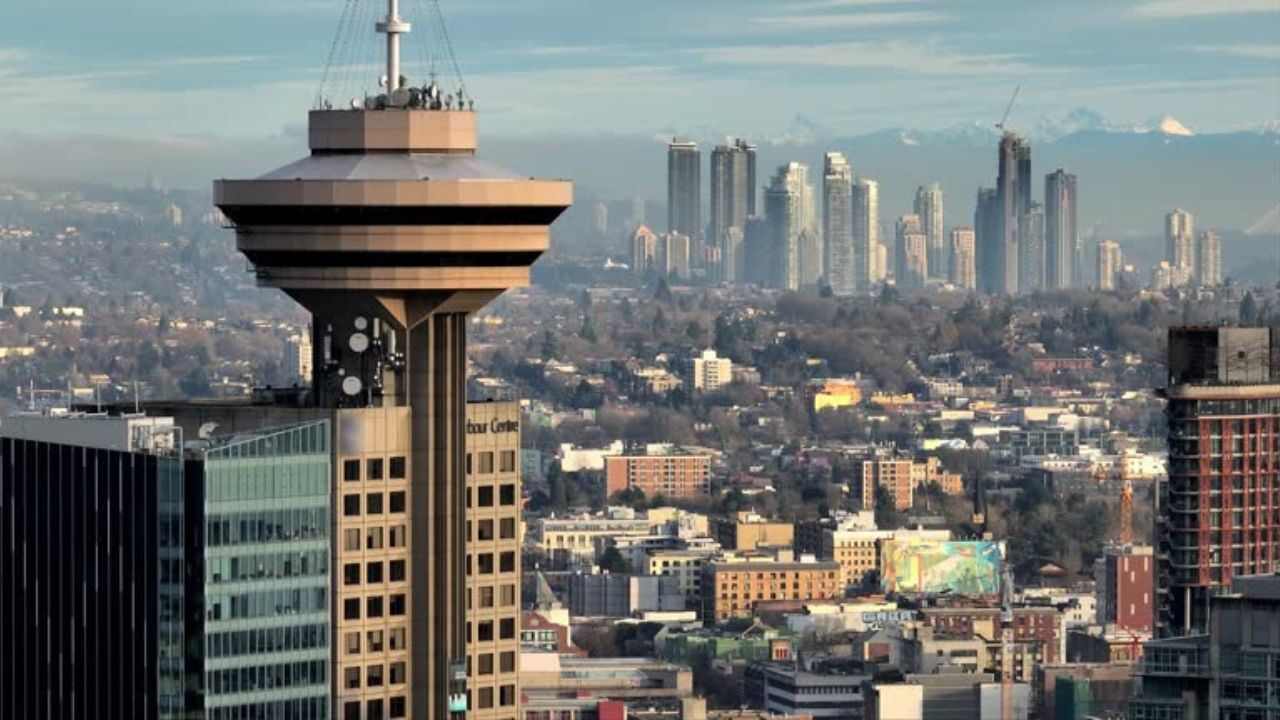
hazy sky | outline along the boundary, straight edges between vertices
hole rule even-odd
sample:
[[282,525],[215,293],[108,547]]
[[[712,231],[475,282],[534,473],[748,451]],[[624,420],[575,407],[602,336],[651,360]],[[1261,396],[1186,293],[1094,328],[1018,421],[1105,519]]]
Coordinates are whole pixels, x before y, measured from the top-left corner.
[[[440,0],[462,69],[487,132],[722,132],[777,139],[806,121],[842,134],[894,127],[937,128],[998,119],[1015,84],[1023,87],[1011,124],[1027,126],[1083,106],[1095,110],[1112,123],[1134,125],[1168,113],[1198,132],[1254,127],[1280,119],[1280,0],[1059,0],[643,0]],[[10,0],[0,3],[0,130],[33,133],[98,133],[146,138],[203,134],[268,136],[299,126],[315,97],[344,7],[360,16],[349,47],[339,43],[338,54],[366,67],[338,67],[330,74],[335,103],[346,103],[358,82],[372,91],[381,53],[369,19],[386,5],[380,0],[62,0]],[[402,15],[418,24],[406,42],[407,72],[416,80],[423,73],[423,42],[432,39],[427,0],[402,0]]]

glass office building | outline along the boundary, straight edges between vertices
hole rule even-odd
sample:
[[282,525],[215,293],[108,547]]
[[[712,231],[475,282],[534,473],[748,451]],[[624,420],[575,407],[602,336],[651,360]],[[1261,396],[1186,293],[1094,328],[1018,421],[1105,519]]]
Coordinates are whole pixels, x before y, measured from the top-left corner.
[[94,416],[7,418],[0,428],[0,647],[0,717],[110,717],[237,720],[248,719],[324,719],[330,717],[330,421],[323,420],[187,443],[185,453],[176,451],[181,433],[168,419]]
[[233,437],[203,453],[202,482],[186,484],[203,493],[203,592],[204,703],[209,720],[238,720],[262,717],[305,720],[329,717],[330,462],[328,421],[319,421],[283,429]]

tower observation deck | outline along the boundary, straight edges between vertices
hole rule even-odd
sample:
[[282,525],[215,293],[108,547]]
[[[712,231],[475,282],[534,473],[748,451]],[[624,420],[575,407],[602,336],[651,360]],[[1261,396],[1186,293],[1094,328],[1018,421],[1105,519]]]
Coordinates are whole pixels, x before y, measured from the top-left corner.
[[387,36],[387,73],[381,94],[352,102],[350,109],[321,108],[309,112],[309,156],[253,179],[215,180],[214,201],[234,226],[237,247],[252,264],[259,285],[283,290],[312,313],[313,378],[307,403],[336,411],[400,408],[407,427],[384,429],[409,438],[409,525],[411,601],[409,624],[409,717],[439,719],[456,714],[465,703],[465,652],[464,498],[466,318],[509,288],[528,285],[531,265],[549,246],[549,225],[573,202],[571,181],[539,180],[505,170],[477,157],[476,114],[461,96],[443,98],[434,82],[413,88],[400,76],[400,36],[411,28],[398,14],[397,0],[388,0],[388,14],[376,27]]

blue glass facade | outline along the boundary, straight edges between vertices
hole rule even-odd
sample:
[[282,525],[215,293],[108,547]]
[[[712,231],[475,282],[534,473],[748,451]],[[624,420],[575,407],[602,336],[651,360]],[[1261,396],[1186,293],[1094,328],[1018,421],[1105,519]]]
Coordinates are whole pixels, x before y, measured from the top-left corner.
[[252,718],[323,719],[330,717],[330,477],[330,422],[321,421],[234,438],[207,450],[203,464],[203,562],[202,643],[202,691],[205,716],[211,720],[239,720]]

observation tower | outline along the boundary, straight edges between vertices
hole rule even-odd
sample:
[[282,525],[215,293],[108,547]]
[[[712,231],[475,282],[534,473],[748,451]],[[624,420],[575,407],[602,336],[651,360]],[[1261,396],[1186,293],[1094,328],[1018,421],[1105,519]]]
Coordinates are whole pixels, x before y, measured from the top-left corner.
[[387,14],[375,26],[386,38],[386,70],[378,94],[357,98],[339,110],[323,100],[309,114],[309,156],[253,179],[215,180],[215,203],[234,226],[237,247],[252,264],[259,286],[281,289],[312,313],[314,371],[307,403],[357,419],[336,424],[335,450],[356,457],[367,449],[401,437],[408,447],[409,658],[409,717],[439,719],[465,709],[466,616],[464,559],[466,502],[464,498],[466,318],[509,288],[528,285],[531,265],[549,246],[549,225],[573,202],[571,181],[532,179],[478,159],[476,112],[462,89],[449,96],[433,80],[413,86],[401,75],[400,40],[412,27],[399,16],[398,0],[387,0]]

